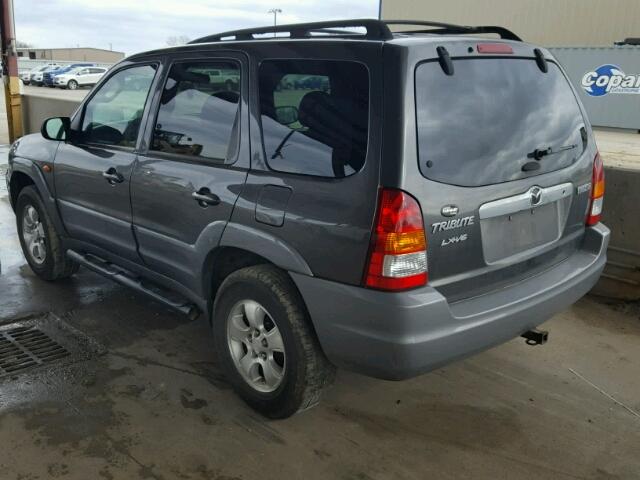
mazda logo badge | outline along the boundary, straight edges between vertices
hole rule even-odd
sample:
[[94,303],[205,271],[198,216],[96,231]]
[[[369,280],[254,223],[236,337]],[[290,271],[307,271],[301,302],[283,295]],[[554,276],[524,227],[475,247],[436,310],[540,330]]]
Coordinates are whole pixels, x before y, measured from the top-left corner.
[[445,205],[447,206],[443,206],[441,210],[441,214],[446,217],[450,217],[455,216],[459,213],[459,209],[457,206],[453,205]]
[[531,205],[533,206],[537,205],[541,202],[542,196],[542,189],[536,186],[531,188],[529,192],[530,194]]

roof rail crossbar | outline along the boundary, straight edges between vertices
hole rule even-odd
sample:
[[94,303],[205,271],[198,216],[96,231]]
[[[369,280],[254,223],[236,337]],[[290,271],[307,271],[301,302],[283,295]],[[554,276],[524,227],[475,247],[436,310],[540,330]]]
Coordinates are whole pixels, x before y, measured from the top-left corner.
[[415,30],[396,32],[402,34],[423,33],[447,35],[452,34],[496,34],[505,39],[519,41],[523,40],[514,33],[506,28],[498,26],[468,26],[451,24],[439,22],[403,20],[384,20],[383,22],[388,25],[409,25],[435,27],[435,29]]
[[355,32],[345,31],[339,31],[335,28],[361,27],[365,29],[366,33],[361,35],[362,38],[372,40],[388,40],[394,37],[385,22],[373,19],[355,19],[351,20],[341,20],[321,22],[316,22],[253,28],[229,31],[203,37],[193,40],[188,44],[194,44],[220,41],[231,37],[236,40],[254,40],[256,35],[274,33],[289,33],[289,38],[308,38],[312,36],[312,33],[324,33],[339,34],[349,36],[354,36],[359,35]]

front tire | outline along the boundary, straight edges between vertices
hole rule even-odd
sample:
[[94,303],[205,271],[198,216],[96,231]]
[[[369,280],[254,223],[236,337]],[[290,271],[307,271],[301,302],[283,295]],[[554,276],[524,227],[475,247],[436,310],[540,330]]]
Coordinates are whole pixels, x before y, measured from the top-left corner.
[[54,227],[37,190],[32,186],[26,186],[20,191],[16,205],[17,230],[23,253],[30,267],[37,276],[48,281],[52,281],[68,277],[77,272],[79,266],[67,258],[63,251],[61,239]]
[[70,80],[67,85],[67,88],[71,90],[75,90],[78,88],[78,84],[77,81],[73,80]]
[[239,270],[228,276],[221,286],[215,299],[213,327],[217,353],[226,376],[236,391],[253,409],[270,418],[286,418],[301,410],[308,409],[319,402],[323,388],[332,382],[336,370],[322,352],[301,297],[290,278],[285,272],[272,265],[259,265]]

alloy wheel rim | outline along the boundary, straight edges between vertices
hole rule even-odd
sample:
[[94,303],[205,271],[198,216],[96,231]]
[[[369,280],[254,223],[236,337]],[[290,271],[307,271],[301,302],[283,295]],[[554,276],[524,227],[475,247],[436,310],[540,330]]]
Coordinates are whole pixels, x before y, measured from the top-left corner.
[[39,265],[43,264],[46,259],[46,236],[44,232],[44,228],[39,216],[38,212],[31,204],[24,209],[22,221],[22,235],[27,252],[33,262]]
[[286,358],[283,340],[278,328],[272,317],[262,305],[255,301],[246,299],[237,302],[231,310],[227,319],[227,338],[229,350],[235,366],[242,377],[251,387],[260,392],[267,393],[275,391],[281,384],[284,378],[286,366]]

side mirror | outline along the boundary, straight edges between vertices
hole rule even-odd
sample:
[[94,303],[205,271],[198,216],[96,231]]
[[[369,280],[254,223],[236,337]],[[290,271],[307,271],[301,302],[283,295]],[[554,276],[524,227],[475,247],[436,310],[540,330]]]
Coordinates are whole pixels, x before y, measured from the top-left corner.
[[53,117],[44,121],[41,128],[41,134],[45,139],[57,141],[65,141],[68,139],[70,128],[70,117]]
[[278,122],[284,125],[290,125],[298,121],[298,108],[291,106],[283,106],[279,107],[276,107],[275,111],[276,119]]

